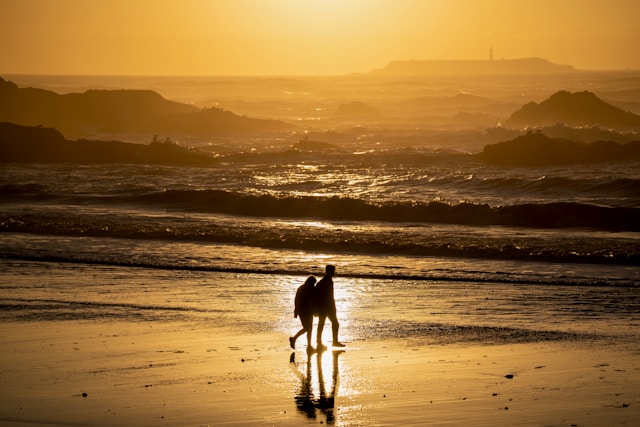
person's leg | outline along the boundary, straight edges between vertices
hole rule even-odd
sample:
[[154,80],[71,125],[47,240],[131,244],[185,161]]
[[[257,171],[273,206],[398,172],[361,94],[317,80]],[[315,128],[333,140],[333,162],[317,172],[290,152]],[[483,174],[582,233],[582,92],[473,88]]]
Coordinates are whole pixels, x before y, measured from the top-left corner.
[[310,339],[312,330],[313,320],[313,315],[300,315],[300,319],[302,327],[294,336],[289,338],[290,343],[291,347],[295,349],[295,342],[303,333],[307,332],[308,345],[311,343]]
[[304,328],[306,332],[307,336],[307,353],[311,353],[315,351],[312,344],[313,319],[313,314],[308,314],[310,315],[305,315],[302,319]]
[[325,320],[326,322],[326,314],[320,314],[318,319],[317,334],[317,345],[318,351],[319,351],[325,347],[322,344],[322,336]]
[[307,330],[303,327],[293,336],[289,338],[290,344],[292,348],[295,348],[295,343],[297,339],[298,338]]
[[332,312],[328,314],[328,317],[332,324],[332,328],[333,346],[342,346],[344,345],[339,342],[338,336],[339,328],[339,321],[338,323],[336,312]]

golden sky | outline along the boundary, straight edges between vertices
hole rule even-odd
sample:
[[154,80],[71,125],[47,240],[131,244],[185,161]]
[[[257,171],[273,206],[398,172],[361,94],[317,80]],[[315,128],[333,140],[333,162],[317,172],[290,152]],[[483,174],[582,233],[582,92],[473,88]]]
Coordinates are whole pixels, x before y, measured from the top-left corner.
[[0,0],[0,74],[239,75],[323,75],[363,72],[384,67],[389,61],[411,59],[488,59],[491,46],[495,59],[537,57],[583,69],[640,69],[640,1],[636,0],[19,0]]

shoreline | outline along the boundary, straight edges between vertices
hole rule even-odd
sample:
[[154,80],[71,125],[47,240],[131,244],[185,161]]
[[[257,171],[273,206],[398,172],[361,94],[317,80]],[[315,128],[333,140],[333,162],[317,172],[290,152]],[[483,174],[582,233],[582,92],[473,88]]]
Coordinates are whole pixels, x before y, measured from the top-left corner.
[[308,358],[303,346],[292,352],[283,333],[239,334],[235,330],[211,327],[196,323],[165,323],[108,321],[48,322],[1,322],[0,327],[0,350],[3,355],[0,425],[160,425],[170,426],[231,424],[294,425],[322,423],[340,425],[628,425],[640,422],[640,370],[638,346],[631,344],[594,347],[589,341],[487,345],[480,344],[426,345],[417,340],[370,340],[350,343],[343,352],[328,351]]
[[[294,292],[302,277],[163,271],[159,270],[46,263],[8,263],[1,275],[3,307],[0,336],[0,426],[98,426],[147,425],[180,426],[225,425],[279,425],[292,426],[326,424],[343,426],[442,425],[478,425],[571,426],[629,425],[640,424],[640,348],[634,326],[638,325],[636,290],[595,287],[497,286],[413,282],[360,280],[336,276],[336,291],[341,340],[347,344],[346,350],[307,357],[302,336],[293,352],[287,338],[301,326],[292,316]],[[325,344],[332,328],[325,327]]]

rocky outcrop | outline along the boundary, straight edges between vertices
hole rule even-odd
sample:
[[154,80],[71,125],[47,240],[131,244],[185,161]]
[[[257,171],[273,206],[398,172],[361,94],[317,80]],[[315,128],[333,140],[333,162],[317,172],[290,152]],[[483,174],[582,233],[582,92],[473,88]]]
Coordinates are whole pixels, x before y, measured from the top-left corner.
[[117,141],[68,140],[59,132],[53,128],[23,126],[5,122],[0,124],[0,163],[69,163],[92,164],[116,163],[156,164],[179,165],[205,165],[214,163],[214,159],[209,155],[182,147],[169,141],[162,141],[154,140],[149,145],[129,143]]
[[547,126],[559,123],[573,127],[586,126],[623,127],[640,127],[640,116],[623,110],[607,103],[599,98],[593,93],[587,91],[571,93],[567,91],[560,91],[539,104],[532,102],[525,105],[511,115],[504,125],[508,127]]
[[640,141],[635,141],[624,144],[611,141],[600,141],[586,144],[559,138],[551,138],[541,133],[529,133],[508,141],[487,145],[478,156],[481,160],[495,164],[522,166],[540,166],[585,163],[594,163],[633,160],[640,160]]

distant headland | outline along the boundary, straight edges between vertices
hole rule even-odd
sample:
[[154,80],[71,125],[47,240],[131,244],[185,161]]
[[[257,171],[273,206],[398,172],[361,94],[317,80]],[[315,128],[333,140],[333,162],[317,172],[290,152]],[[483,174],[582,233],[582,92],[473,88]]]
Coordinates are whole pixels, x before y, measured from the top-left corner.
[[393,61],[383,68],[371,71],[371,75],[390,76],[417,76],[428,75],[432,76],[443,75],[515,75],[538,74],[563,74],[575,72],[574,67],[567,65],[559,65],[542,58],[520,58],[522,59],[474,60],[409,60]]
[[168,100],[156,92],[148,90],[88,90],[83,93],[75,93],[61,94],[48,90],[29,87],[21,88],[14,83],[0,78],[0,121],[29,126],[41,126],[54,128],[63,133],[84,137],[96,134],[114,133],[125,134],[206,135],[235,134],[252,132],[285,131],[294,130],[294,126],[278,120],[252,118],[238,115],[216,107],[200,109],[192,105]]

